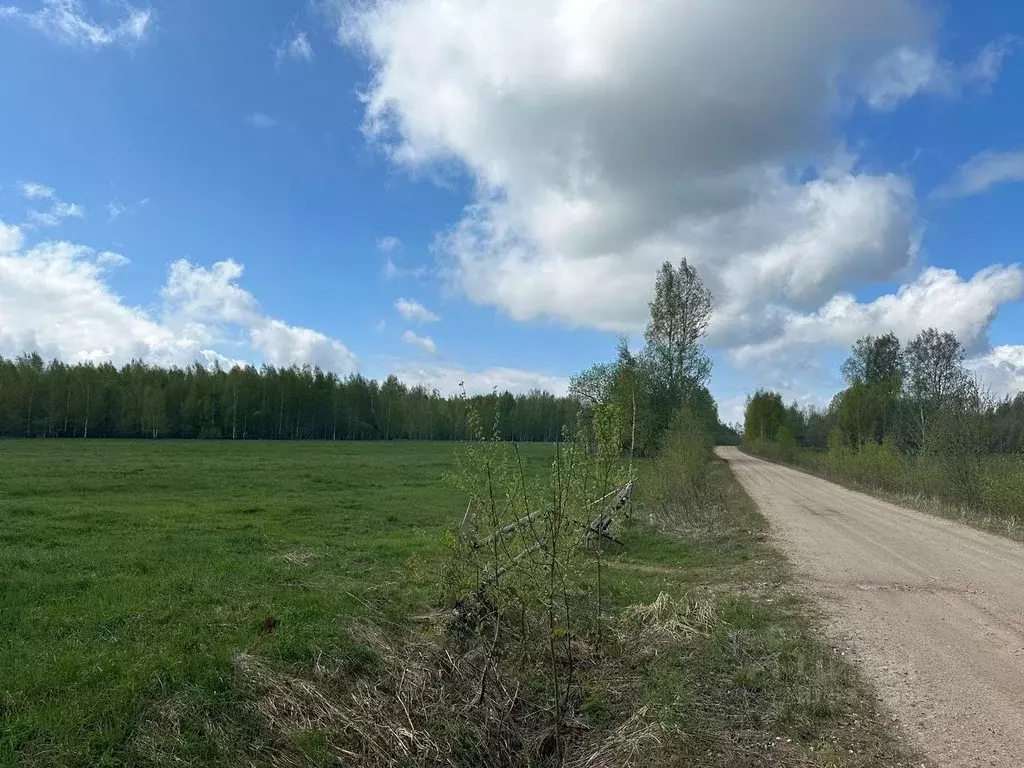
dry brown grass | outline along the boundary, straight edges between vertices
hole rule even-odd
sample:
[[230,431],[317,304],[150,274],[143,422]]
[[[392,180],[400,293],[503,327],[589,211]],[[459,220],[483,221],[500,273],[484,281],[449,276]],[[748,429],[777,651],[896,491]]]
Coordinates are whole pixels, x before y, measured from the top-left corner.
[[619,632],[620,637],[625,644],[638,651],[655,652],[664,644],[676,642],[682,638],[697,634],[708,635],[718,621],[713,603],[706,599],[697,599],[690,601],[676,599],[663,591],[655,601],[649,604],[628,606],[623,612]]
[[651,765],[658,751],[664,748],[667,742],[684,736],[681,731],[660,721],[651,708],[645,706],[639,708],[624,722],[590,748],[581,748],[580,753],[566,761],[567,768],[631,768],[642,765]]
[[309,566],[312,561],[322,556],[322,553],[310,548],[296,548],[298,549],[283,553],[280,558],[291,565],[303,567]]
[[374,650],[379,660],[375,674],[354,679],[342,665],[321,657],[307,675],[283,670],[267,661],[246,654],[233,659],[238,683],[264,728],[276,735],[283,747],[274,762],[279,765],[301,765],[304,756],[296,746],[302,733],[319,733],[326,753],[341,764],[361,766],[482,764],[499,766],[515,764],[513,758],[522,749],[526,710],[498,664],[490,663],[483,697],[479,696],[480,681],[484,675],[485,658],[478,646],[458,654],[443,629],[432,625],[419,634],[396,643],[371,627],[362,627],[360,641]]
[[[709,631],[718,619],[708,600],[682,601],[662,593],[653,603],[628,607],[609,626],[621,650],[611,658],[581,638],[573,641],[576,689],[568,699],[572,705],[556,744],[542,679],[529,676],[530,658],[488,658],[486,643],[467,642],[453,631],[454,621],[447,613],[418,618],[418,632],[395,641],[369,625],[353,630],[359,642],[373,649],[379,661],[373,674],[354,678],[342,664],[320,656],[311,669],[295,671],[246,653],[233,658],[236,683],[248,707],[277,746],[265,754],[273,766],[298,766],[312,763],[305,737],[316,733],[319,758],[329,763],[357,766],[523,766],[559,761],[580,768],[640,765],[682,732],[661,722],[652,708],[635,708],[635,695],[643,683],[634,669],[638,659],[653,657],[684,637]],[[580,709],[585,691],[597,688],[607,689],[615,721],[596,728]],[[174,731],[174,717],[160,730],[170,737]]]

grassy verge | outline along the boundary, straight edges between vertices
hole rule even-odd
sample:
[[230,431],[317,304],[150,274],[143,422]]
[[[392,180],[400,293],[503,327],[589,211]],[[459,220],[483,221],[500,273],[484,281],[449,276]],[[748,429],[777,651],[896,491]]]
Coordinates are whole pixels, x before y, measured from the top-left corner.
[[654,710],[675,735],[663,744],[655,764],[705,766],[884,766],[919,765],[891,733],[873,695],[852,665],[826,641],[812,605],[790,588],[790,570],[784,558],[767,540],[767,523],[723,462],[716,459],[709,468],[709,497],[716,511],[713,525],[692,525],[668,513],[638,524],[629,549],[616,559],[618,601],[623,605],[650,602],[661,592],[692,606],[702,604],[710,609],[702,628],[656,644],[635,668],[640,680],[639,705]]
[[742,450],[757,457],[796,468],[851,489],[872,495],[891,503],[949,519],[989,532],[1024,542],[1024,455],[984,455],[972,462],[968,491],[945,466],[926,458],[902,456],[884,445],[869,444],[859,451],[846,449],[833,453],[792,446],[784,450],[774,443],[758,441],[741,446]]

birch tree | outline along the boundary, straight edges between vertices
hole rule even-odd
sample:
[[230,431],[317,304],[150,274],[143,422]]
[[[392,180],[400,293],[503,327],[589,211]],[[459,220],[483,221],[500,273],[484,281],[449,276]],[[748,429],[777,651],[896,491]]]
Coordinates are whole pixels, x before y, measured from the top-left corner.
[[695,268],[683,257],[677,269],[667,260],[661,267],[656,278],[654,299],[649,303],[650,316],[645,335],[646,346],[645,354],[652,364],[655,376],[667,390],[671,400],[678,406],[692,388],[707,383],[711,372],[711,363],[701,343],[710,322],[713,305],[711,292],[703,283]]

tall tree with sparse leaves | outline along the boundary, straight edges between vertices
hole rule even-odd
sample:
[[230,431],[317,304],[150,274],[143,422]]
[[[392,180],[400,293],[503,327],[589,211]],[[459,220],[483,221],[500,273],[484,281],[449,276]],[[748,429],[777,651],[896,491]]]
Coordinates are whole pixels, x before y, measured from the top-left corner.
[[646,347],[645,355],[651,363],[655,377],[664,388],[673,403],[681,403],[692,389],[706,383],[711,374],[711,362],[701,344],[710,322],[713,305],[712,293],[703,283],[696,269],[684,257],[677,268],[667,261],[661,267],[656,278],[654,299],[649,303],[650,317],[645,334]]

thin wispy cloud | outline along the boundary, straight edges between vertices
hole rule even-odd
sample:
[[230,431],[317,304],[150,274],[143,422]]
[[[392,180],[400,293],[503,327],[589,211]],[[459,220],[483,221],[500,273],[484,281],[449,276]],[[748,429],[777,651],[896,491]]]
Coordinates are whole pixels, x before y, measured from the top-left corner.
[[383,236],[376,241],[377,250],[386,255],[382,271],[384,277],[389,280],[404,277],[411,277],[420,278],[426,274],[427,268],[423,266],[417,267],[403,267],[396,263],[393,255],[402,250],[403,244],[401,240],[394,236]]
[[131,45],[146,39],[152,20],[152,11],[124,4],[124,15],[111,23],[101,23],[92,20],[81,0],[42,0],[40,7],[33,11],[14,6],[0,6],[0,19],[8,19],[20,22],[43,33],[52,39],[65,44],[82,47],[100,48],[115,44]]
[[949,97],[956,97],[971,89],[988,92],[999,78],[1005,61],[1020,45],[1020,39],[1009,35],[989,43],[971,60],[961,67],[940,57],[936,49],[901,46],[879,59],[864,84],[862,96],[869,105],[876,109],[886,111],[894,109],[901,103],[919,94],[929,93]]
[[939,199],[962,198],[981,194],[1000,184],[1024,181],[1024,150],[1008,152],[985,151],[974,156],[961,166],[950,181],[936,189],[933,196]]
[[23,197],[30,200],[37,199],[53,199],[55,195],[54,189],[41,184],[33,182],[21,182],[19,185]]
[[33,210],[28,212],[28,221],[38,226],[55,226],[65,219],[70,217],[82,219],[85,215],[85,209],[81,206],[77,204],[60,201],[56,201],[52,207],[47,211],[37,211]]
[[288,39],[279,46],[274,47],[277,62],[279,65],[288,59],[300,61],[311,62],[314,57],[314,52],[307,35],[304,31],[300,31],[294,36]]
[[85,208],[77,203],[69,203],[62,200],[58,197],[54,189],[36,182],[21,182],[19,185],[22,197],[31,202],[49,201],[50,205],[46,210],[30,209],[27,214],[27,222],[29,226],[46,227],[58,226],[65,218],[85,218]]
[[276,127],[280,123],[276,119],[262,112],[255,112],[246,118],[246,121],[256,128],[267,129]]
[[999,78],[1005,59],[1021,47],[1022,39],[1014,35],[1007,35],[986,45],[973,61],[968,64],[962,71],[963,78],[966,82],[991,87]]
[[437,348],[433,339],[428,336],[421,336],[410,330],[406,330],[402,337],[403,341],[408,345],[420,350],[421,352],[432,355],[437,353]]
[[144,206],[150,201],[147,197],[134,204],[129,204],[121,202],[118,198],[107,203],[108,222],[113,222],[125,215],[132,214]]
[[429,310],[417,301],[404,298],[400,298],[395,303],[395,308],[405,320],[422,324],[425,323],[436,322],[440,320],[440,316]]

